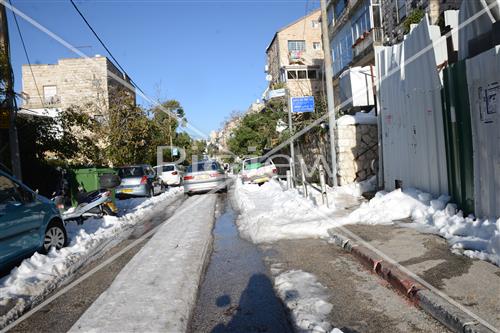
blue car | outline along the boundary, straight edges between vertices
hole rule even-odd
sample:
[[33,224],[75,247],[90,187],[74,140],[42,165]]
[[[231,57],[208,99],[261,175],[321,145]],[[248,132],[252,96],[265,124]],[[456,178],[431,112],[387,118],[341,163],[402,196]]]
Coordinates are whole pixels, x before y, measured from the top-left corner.
[[51,247],[61,248],[67,244],[67,234],[62,220],[58,210],[53,202],[46,198],[35,193],[19,181],[0,170],[0,270],[4,269],[18,261],[23,259],[37,251],[48,253]]

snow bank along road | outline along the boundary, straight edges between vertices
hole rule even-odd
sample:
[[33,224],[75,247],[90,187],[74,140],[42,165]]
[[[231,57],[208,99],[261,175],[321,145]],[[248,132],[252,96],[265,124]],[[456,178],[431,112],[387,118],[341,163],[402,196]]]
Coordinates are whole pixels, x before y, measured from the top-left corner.
[[174,216],[169,219],[118,275],[109,289],[102,294],[73,326],[70,332],[174,332],[186,331],[193,307],[196,301],[198,287],[211,244],[211,232],[214,220],[216,195],[209,194],[189,198]]
[[[53,251],[47,256],[36,254],[22,263],[9,274],[0,280],[0,328],[11,322],[31,307],[58,293],[60,286],[67,284],[76,279],[101,261],[102,257],[112,256],[110,253],[117,252],[128,239],[137,238],[168,218],[182,201],[183,195],[181,189],[173,189],[168,192],[150,199],[138,198],[118,202],[122,217],[106,217],[102,219],[88,219],[81,227],[71,223],[67,227],[70,245],[60,251]],[[35,331],[43,323],[47,323],[47,316],[39,321],[35,320],[38,315],[34,315],[20,326],[32,327]],[[74,301],[66,304],[63,319],[75,308],[74,303],[81,303],[81,297],[74,297],[75,293],[70,293],[69,299]],[[100,288],[103,282],[90,279],[94,283],[83,293],[87,298]],[[114,265],[115,269],[122,267],[127,261],[120,258],[121,265]],[[48,311],[49,306],[45,306],[43,310]],[[55,319],[51,323],[59,324]],[[110,271],[106,270],[110,276]]]

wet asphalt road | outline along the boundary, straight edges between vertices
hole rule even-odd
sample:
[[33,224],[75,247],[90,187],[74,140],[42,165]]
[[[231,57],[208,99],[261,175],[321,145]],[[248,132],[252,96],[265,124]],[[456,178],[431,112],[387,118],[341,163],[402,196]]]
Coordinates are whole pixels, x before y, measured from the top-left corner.
[[[117,275],[121,270],[144,245],[151,238],[146,239],[128,251],[123,254],[117,259],[52,302],[42,308],[34,314],[13,328],[8,332],[39,332],[48,333],[67,332],[78,319],[87,309],[111,284]],[[180,198],[167,207],[167,209],[135,226],[135,227],[124,241],[111,249],[101,258],[91,263],[77,274],[72,280],[75,280],[130,244],[155,227],[164,222],[175,213],[176,209],[182,204],[185,198]]]
[[200,289],[198,301],[192,317],[190,332],[293,332],[284,309],[280,301],[276,296],[273,289],[272,281],[264,264],[261,251],[253,244],[239,237],[235,222],[237,214],[233,209],[227,195],[221,195],[218,203],[222,213],[217,219],[214,231],[214,239],[213,252],[203,281]]

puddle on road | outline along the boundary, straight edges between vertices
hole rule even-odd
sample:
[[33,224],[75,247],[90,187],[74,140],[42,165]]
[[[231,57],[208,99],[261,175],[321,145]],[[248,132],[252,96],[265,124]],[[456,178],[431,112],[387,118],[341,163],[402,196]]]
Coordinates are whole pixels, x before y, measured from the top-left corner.
[[214,230],[214,236],[213,253],[200,289],[197,303],[190,326],[190,332],[292,332],[290,325],[282,305],[274,292],[271,280],[262,259],[262,255],[260,251],[254,244],[239,237],[235,222],[237,214],[233,209],[227,195],[221,195],[219,203],[222,213],[217,219]]

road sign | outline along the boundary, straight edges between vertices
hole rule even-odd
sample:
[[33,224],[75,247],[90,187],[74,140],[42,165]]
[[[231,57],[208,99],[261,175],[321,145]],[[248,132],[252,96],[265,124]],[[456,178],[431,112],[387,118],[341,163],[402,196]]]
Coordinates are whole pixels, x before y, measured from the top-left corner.
[[286,95],[286,92],[284,88],[280,89],[270,90],[267,92],[267,96],[266,96],[268,100],[274,98],[281,97]]
[[315,103],[314,102],[314,97],[312,96],[305,96],[301,97],[292,97],[291,99],[292,111],[293,113],[314,112]]

